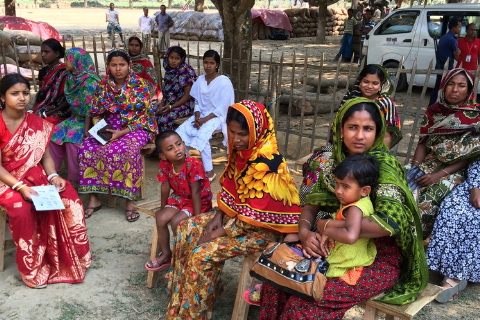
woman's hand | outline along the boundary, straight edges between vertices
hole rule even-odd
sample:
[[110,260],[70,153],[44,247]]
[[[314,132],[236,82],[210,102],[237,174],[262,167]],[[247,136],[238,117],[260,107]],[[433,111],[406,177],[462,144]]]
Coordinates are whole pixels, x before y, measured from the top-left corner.
[[199,119],[195,119],[195,121],[193,123],[193,127],[197,129],[201,129],[200,128],[205,122],[206,124],[206,122],[205,118],[197,118]]
[[166,105],[166,106],[162,104],[158,107],[156,114],[158,116],[164,115],[165,113],[169,112],[172,108],[172,106],[170,105]]
[[114,142],[116,141],[124,135],[124,133],[122,131],[110,129],[106,129],[107,132],[111,132],[112,134],[112,136],[109,142]]
[[55,186],[58,192],[62,192],[65,191],[66,185],[66,181],[62,178],[60,176],[56,176],[50,180],[50,183]]
[[438,172],[426,174],[417,179],[416,181],[421,188],[426,187],[434,184],[438,182],[445,174],[443,171],[438,171]]
[[91,135],[90,134],[88,131],[89,131],[85,126],[84,130],[84,134],[83,137],[86,138],[87,138]]
[[20,192],[24,200],[28,201],[32,201],[31,195],[39,196],[37,192],[32,189],[28,186],[26,186],[22,188],[17,192]]
[[211,233],[215,230],[223,227],[223,216],[218,210],[215,214],[215,215],[207,224],[204,231],[204,235],[207,235]]
[[469,200],[473,207],[477,209],[480,209],[480,189],[478,188],[472,188],[470,191],[470,196]]
[[308,258],[315,257],[313,258],[318,258],[322,256],[322,252],[320,249],[320,245],[322,238],[322,237],[319,233],[310,231],[306,231],[308,232],[303,232],[299,233],[300,240],[302,244],[304,256]]

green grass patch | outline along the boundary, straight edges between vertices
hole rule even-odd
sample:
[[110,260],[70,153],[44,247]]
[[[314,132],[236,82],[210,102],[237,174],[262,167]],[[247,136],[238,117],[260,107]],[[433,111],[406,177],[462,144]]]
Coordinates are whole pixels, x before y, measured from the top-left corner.
[[71,303],[63,302],[60,307],[62,312],[62,313],[58,319],[61,320],[74,320],[84,318],[88,314],[88,310],[83,304],[75,303]]

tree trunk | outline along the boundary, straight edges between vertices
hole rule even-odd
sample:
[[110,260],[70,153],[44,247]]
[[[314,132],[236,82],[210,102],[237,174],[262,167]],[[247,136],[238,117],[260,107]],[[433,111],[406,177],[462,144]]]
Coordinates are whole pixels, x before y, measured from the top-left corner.
[[[251,52],[252,44],[252,26],[251,9],[256,0],[212,0],[222,19],[222,23],[224,32],[224,58],[231,58],[233,51],[233,59],[237,59],[241,56],[241,61],[247,61],[247,53]],[[222,73],[228,75],[236,89],[244,90],[248,69],[246,63],[242,64],[240,68],[240,74],[238,68],[238,62],[233,62],[232,74],[230,74],[230,63],[227,62],[222,65]]]
[[[88,0],[84,0],[84,7],[87,8],[88,6]],[[36,1],[37,0],[35,0],[35,1]]]
[[327,9],[327,5],[324,0],[320,2],[322,3],[319,3],[318,8],[319,12],[317,20],[318,22],[317,29],[316,42],[320,44],[325,44],[326,40],[326,25]]
[[195,6],[194,10],[198,12],[204,12],[204,0],[195,0]]
[[129,0],[129,5],[130,9],[133,9],[133,0]]
[[168,0],[168,8],[172,8],[172,0]]
[[268,0],[268,7],[266,8],[270,9],[271,1],[272,0]]
[[5,15],[10,16],[16,16],[16,13],[15,0],[5,0]]

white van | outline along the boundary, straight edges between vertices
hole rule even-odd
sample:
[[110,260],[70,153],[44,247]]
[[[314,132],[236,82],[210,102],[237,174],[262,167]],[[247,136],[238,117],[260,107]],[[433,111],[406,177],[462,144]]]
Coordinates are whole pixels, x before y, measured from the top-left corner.
[[[417,60],[417,69],[427,70],[432,59],[434,67],[436,62],[434,39],[438,39],[448,32],[448,23],[450,19],[456,18],[462,22],[462,30],[459,37],[465,37],[465,26],[470,23],[475,23],[480,32],[480,4],[467,4],[457,3],[451,4],[407,7],[395,10],[375,26],[367,36],[364,43],[363,54],[367,56],[367,64],[379,64],[383,59],[383,67],[397,68],[402,57],[405,57],[403,68],[411,69],[416,58]],[[407,88],[411,75],[401,74],[397,87],[399,91]],[[426,74],[415,76],[414,85],[424,86]],[[429,87],[434,87],[436,76],[431,76],[429,80]]]

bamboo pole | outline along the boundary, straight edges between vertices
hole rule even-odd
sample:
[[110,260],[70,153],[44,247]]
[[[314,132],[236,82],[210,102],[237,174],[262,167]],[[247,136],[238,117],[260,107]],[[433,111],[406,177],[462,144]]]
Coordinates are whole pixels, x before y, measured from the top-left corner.
[[248,95],[250,84],[251,68],[250,64],[251,58],[251,52],[249,49],[247,52],[247,66],[246,64],[247,73],[245,79],[246,77],[245,94],[245,99],[249,99]]
[[71,39],[72,48],[77,47],[75,45],[73,35]]
[[220,47],[220,51],[219,54],[222,60],[221,60],[222,62],[219,67],[219,73],[223,73],[223,50],[222,52],[223,47],[221,43]]
[[[283,75],[283,67],[284,53],[282,52],[280,60],[280,65],[278,75],[277,92],[277,96],[278,98],[281,94],[282,83]],[[275,107],[274,112],[275,116],[274,123],[275,130],[278,126],[279,113],[280,101],[277,100],[275,103]]]
[[477,91],[479,81],[480,73],[480,64],[479,64],[476,70],[475,76],[474,85],[473,89],[476,91]]
[[270,86],[272,78],[272,64],[273,50],[271,53],[269,67],[268,72],[267,89],[265,97],[265,101],[264,104],[267,105],[269,104],[270,98]]
[[[312,135],[311,143],[310,148],[310,152],[314,152],[313,151],[315,147],[315,139],[316,129],[318,117],[319,97],[320,97],[321,86],[323,71],[324,60],[325,56],[324,52],[322,52],[322,53],[319,72],[317,89],[316,96],[314,114],[313,122]],[[348,83],[348,78],[347,80],[347,85]],[[352,58],[353,60],[353,56],[352,54]]]
[[34,73],[33,61],[30,49],[30,45],[28,37],[27,39],[27,50],[29,58],[30,68],[32,74],[32,78],[34,87],[34,89],[37,93],[37,88],[36,79]]
[[20,73],[20,70],[18,56],[16,41],[17,40],[14,40],[12,41],[14,46],[13,47],[14,50],[15,60],[17,68],[17,73],[21,74]]
[[403,127],[406,113],[407,110],[411,100],[413,85],[416,72],[417,63],[418,61],[418,57],[417,57],[414,62],[412,69],[412,71],[410,81],[408,88],[406,97],[404,105],[402,112],[401,121],[401,127]]
[[199,44],[200,42],[198,39],[197,41],[197,69],[198,71],[197,75],[199,76],[201,75],[200,62],[199,51],[200,53],[199,46],[200,48]]
[[346,84],[346,89],[348,93],[349,90],[350,83],[350,78],[352,70],[353,63],[354,59],[354,55],[352,55],[351,60],[349,66],[348,74]]
[[63,48],[66,50],[65,35],[63,35],[62,38]]
[[[336,104],[336,95],[338,87],[338,83],[340,68],[340,63],[342,59],[342,55],[338,58],[337,65],[337,70],[334,83],[334,87],[332,101],[331,110],[330,108],[329,126],[327,134],[327,136],[329,136],[331,131],[333,121],[335,104]],[[364,64],[365,59],[364,58],[360,64]]]
[[230,62],[229,60],[230,66],[230,77],[233,77],[233,45],[231,49]]
[[241,86],[241,66],[242,52],[240,49],[239,54],[239,56],[237,66],[237,75],[238,75],[237,79],[237,83],[236,83],[238,90],[238,96],[240,100],[240,98],[242,93]]
[[399,64],[395,78],[394,87],[393,93],[392,93],[391,98],[393,101],[396,93],[396,87],[397,87],[403,65],[404,61],[404,56],[402,56],[402,57]]
[[162,88],[163,79],[161,77],[161,67],[160,60],[158,54],[158,50],[156,46],[155,46],[151,49],[153,49],[153,54],[155,71],[156,71],[159,83]]
[[290,96],[288,110],[288,114],[286,128],[285,142],[283,155],[286,156],[287,154],[288,141],[289,137],[290,129],[291,111],[293,103],[293,89],[295,77],[295,66],[296,54],[295,49],[293,53],[292,63],[293,67],[292,68],[292,72],[290,90]]
[[308,55],[308,50],[305,54],[304,62],[303,81],[303,89],[302,102],[300,110],[301,113],[300,118],[300,122],[298,136],[297,151],[295,159],[299,159],[300,157],[302,138],[303,128],[303,124],[305,115],[304,114],[305,110],[306,94],[307,77]]
[[[0,37],[1,44],[2,50],[2,54],[4,70],[5,75],[7,75],[8,74],[7,69],[6,59],[5,52],[4,42],[3,41],[3,37]],[[1,71],[0,73],[1,75]]]
[[[256,101],[259,101],[260,93],[261,92],[260,87],[261,72],[262,66],[262,50],[260,50],[259,55],[259,69],[257,81],[257,94]],[[282,59],[283,57],[283,51],[282,53]]]
[[[268,90],[272,92],[271,100],[268,105],[269,106],[266,105],[268,111],[269,111],[270,115],[272,118],[273,123],[275,123],[277,116],[277,115],[274,108],[272,111],[272,107],[273,109],[277,99],[277,84],[278,70],[278,66],[274,66],[272,69],[272,76],[271,89]],[[248,96],[247,94],[247,98],[248,100]]]
[[187,59],[189,65],[191,65],[190,60],[190,50],[189,52],[190,48],[190,42],[188,39],[187,44],[187,57],[188,61]]
[[94,54],[95,66],[97,74],[99,74],[98,61],[97,55],[96,51],[97,51],[96,47],[96,43],[95,34],[92,34],[93,46]]
[[102,51],[104,60],[105,70],[107,67],[107,59],[105,45],[105,43],[102,32],[101,35],[101,41]]
[[85,36],[82,36],[82,46],[85,51],[86,51]]

